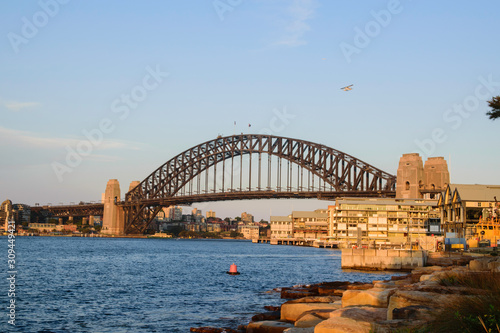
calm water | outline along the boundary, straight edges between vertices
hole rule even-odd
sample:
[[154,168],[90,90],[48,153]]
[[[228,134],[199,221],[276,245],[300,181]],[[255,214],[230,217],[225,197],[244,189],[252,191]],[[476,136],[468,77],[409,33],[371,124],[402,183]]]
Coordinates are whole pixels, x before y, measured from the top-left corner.
[[[236,328],[238,324],[247,323],[254,314],[265,311],[263,305],[281,305],[279,293],[265,293],[273,288],[338,280],[347,281],[369,281],[388,278],[391,274],[375,274],[356,272],[342,272],[340,268],[340,254],[338,250],[256,244],[246,241],[216,240],[113,239],[103,238],[20,237],[16,239],[17,270],[16,303],[16,327],[7,324],[8,285],[6,281],[7,263],[7,237],[1,237],[4,261],[2,268],[1,298],[2,318],[0,324],[0,331],[44,332],[189,332],[189,327],[206,326],[227,326]],[[232,276],[225,273],[234,261],[242,275]]]

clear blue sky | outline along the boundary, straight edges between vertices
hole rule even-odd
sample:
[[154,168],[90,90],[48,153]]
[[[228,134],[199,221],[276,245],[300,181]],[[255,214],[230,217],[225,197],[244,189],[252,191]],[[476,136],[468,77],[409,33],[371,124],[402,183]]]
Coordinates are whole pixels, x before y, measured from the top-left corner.
[[[233,121],[237,121],[236,132],[258,132],[269,127],[276,111],[294,115],[286,125],[274,128],[274,134],[317,142],[345,152],[388,172],[395,173],[402,153],[417,152],[425,156],[443,156],[449,161],[452,183],[500,184],[500,155],[498,151],[500,120],[490,121],[485,114],[488,110],[486,100],[500,94],[498,2],[444,1],[353,1],[295,0],[113,1],[42,0],[38,1],[4,1],[0,3],[0,157],[0,202],[8,198],[16,203],[39,204],[99,200],[108,180],[119,179],[124,195],[130,181],[143,179],[159,166],[182,151],[217,136],[234,134]],[[259,218],[267,218],[272,207],[272,215],[288,214],[291,209],[300,210],[326,207],[325,202],[281,201],[255,204],[246,202],[202,205],[204,210],[213,208],[220,217],[239,215],[243,210],[253,213]],[[81,160],[66,161],[68,150],[88,148]],[[84,131],[100,134],[89,147]],[[339,88],[354,83],[352,91],[343,91]],[[133,96],[132,100],[123,99],[124,95]]]

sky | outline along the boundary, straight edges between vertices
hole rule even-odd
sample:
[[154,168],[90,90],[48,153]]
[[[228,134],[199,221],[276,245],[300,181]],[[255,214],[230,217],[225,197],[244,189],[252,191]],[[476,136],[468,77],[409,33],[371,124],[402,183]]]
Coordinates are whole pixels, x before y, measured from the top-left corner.
[[[486,101],[500,94],[498,23],[499,2],[440,1],[215,0],[177,1],[117,1],[39,0],[41,1],[0,1],[0,201],[9,199],[16,203],[53,204],[100,200],[109,179],[119,179],[123,197],[131,181],[145,179],[150,173],[176,155],[198,144],[223,135],[271,132],[275,135],[312,141],[339,150],[395,175],[401,154],[416,152],[424,158],[441,155],[447,160],[452,183],[479,184],[500,184],[500,155],[498,151],[500,120],[491,121],[485,114],[489,109]],[[236,216],[245,211],[265,220],[271,215],[287,215],[293,210],[309,210],[326,207],[330,202],[312,200],[225,202],[195,205],[203,210],[214,209],[219,217]],[[339,89],[352,84],[354,89],[347,91]]]

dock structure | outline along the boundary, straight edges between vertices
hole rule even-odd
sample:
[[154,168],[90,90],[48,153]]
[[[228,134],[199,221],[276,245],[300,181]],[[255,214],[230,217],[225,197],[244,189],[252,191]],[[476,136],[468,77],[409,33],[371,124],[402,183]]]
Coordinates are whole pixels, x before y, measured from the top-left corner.
[[252,243],[259,243],[275,245],[288,245],[303,246],[307,246],[319,248],[338,248],[338,242],[332,241],[310,240],[299,239],[291,238],[283,238],[281,239],[265,237],[258,238],[252,239]]
[[374,249],[342,249],[341,264],[342,269],[380,270],[411,270],[416,268],[425,266],[427,261],[427,251],[421,250],[399,249],[382,250]]

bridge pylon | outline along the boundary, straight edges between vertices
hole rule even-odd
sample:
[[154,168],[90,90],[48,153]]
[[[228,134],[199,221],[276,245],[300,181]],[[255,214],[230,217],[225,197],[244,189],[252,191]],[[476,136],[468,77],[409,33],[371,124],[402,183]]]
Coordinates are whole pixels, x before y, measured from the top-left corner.
[[120,185],[117,179],[112,179],[107,182],[106,190],[104,196],[104,201],[103,224],[101,232],[105,234],[122,235],[125,233],[125,220],[123,207],[117,205],[120,201]]

